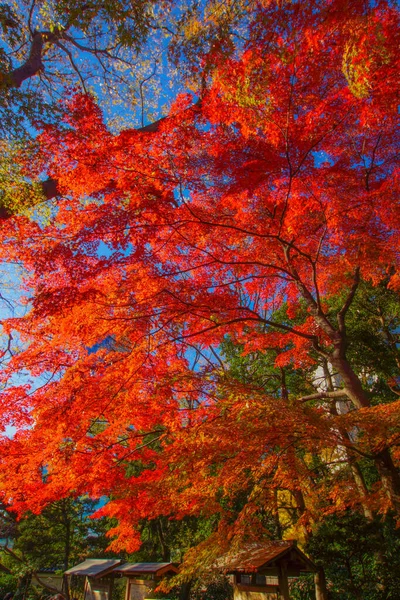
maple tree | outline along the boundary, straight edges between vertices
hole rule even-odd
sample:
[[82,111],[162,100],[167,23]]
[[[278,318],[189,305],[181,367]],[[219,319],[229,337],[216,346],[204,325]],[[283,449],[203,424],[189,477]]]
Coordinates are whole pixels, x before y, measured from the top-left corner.
[[[123,2],[91,1],[86,3],[57,0],[21,1],[1,3],[0,12],[1,47],[0,52],[0,110],[2,115],[1,136],[17,136],[22,133],[30,133],[37,120],[46,116],[53,119],[58,113],[57,103],[66,85],[79,86],[82,90],[95,92],[105,109],[109,99],[132,108],[137,100],[139,82],[149,74],[144,71],[155,58],[160,44],[160,34],[169,22],[169,5],[138,0],[134,2]],[[146,45],[150,37],[153,48],[153,54]],[[138,58],[142,53],[142,59],[139,64]],[[149,77],[148,86],[152,84]]]
[[[196,5],[190,2],[115,1],[65,2],[61,0],[11,0],[0,5],[0,131],[3,157],[0,162],[2,176],[0,181],[1,191],[6,197],[6,202],[0,196],[0,219],[6,219],[15,212],[20,213],[55,196],[57,192],[56,182],[50,179],[29,187],[24,178],[18,178],[9,164],[9,154],[23,146],[27,161],[35,161],[36,149],[34,141],[39,123],[56,123],[60,117],[60,100],[68,86],[94,94],[107,118],[108,124],[115,130],[152,120],[153,112],[161,110],[169,96],[169,86],[165,86],[166,79],[177,88],[184,77],[190,79],[192,88],[199,85],[198,69],[190,70],[197,60],[196,51],[200,44],[210,43],[224,31],[224,37],[228,36],[229,28],[240,19],[240,0],[231,0],[222,7],[217,0]],[[186,69],[180,68],[178,77],[175,68],[184,63]],[[15,192],[18,200],[7,201]]]
[[[17,426],[15,437],[1,439],[4,497],[17,511],[40,511],[50,500],[74,494],[108,495],[111,501],[99,512],[118,518],[113,547],[134,550],[141,544],[137,530],[142,518],[218,515],[218,529],[187,558],[187,565],[210,562],[231,541],[271,531],[272,523],[306,539],[321,516],[348,508],[361,510],[369,520],[379,513],[400,512],[398,365],[398,290],[397,117],[396,42],[399,38],[398,11],[389,2],[332,1],[322,2],[265,3],[248,6],[244,33],[236,45],[213,44],[199,57],[204,79],[200,99],[180,94],[166,117],[151,128],[110,133],[94,100],[88,95],[73,95],[66,100],[63,124],[45,127],[40,139],[42,157],[33,164],[24,164],[25,174],[35,179],[45,170],[62,193],[50,224],[15,216],[0,233],[6,259],[22,262],[26,270],[25,284],[31,307],[26,316],[3,322],[4,332],[18,339],[21,349],[4,351],[2,423]],[[373,323],[373,334],[390,356],[390,369],[383,366],[355,327],[359,315]],[[260,372],[255,378],[240,377],[226,363],[227,341]]]

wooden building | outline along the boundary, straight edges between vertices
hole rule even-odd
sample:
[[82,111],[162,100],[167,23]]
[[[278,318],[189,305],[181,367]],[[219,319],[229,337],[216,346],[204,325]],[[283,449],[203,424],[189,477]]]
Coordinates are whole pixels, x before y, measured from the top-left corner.
[[166,576],[170,576],[178,573],[178,568],[171,563],[127,563],[115,568],[113,572],[127,578],[127,582],[125,596],[125,600],[144,600],[152,597],[152,592],[159,583],[162,578]]
[[64,581],[70,590],[69,578],[74,577],[85,577],[84,590],[84,596],[83,600],[111,600],[114,577],[113,571],[122,561],[118,559],[88,559],[83,562],[67,570],[64,574]]
[[315,572],[317,569],[310,559],[298,548],[294,540],[265,541],[262,545],[249,545],[234,555],[227,554],[217,561],[216,565],[220,571],[232,575],[234,592],[234,600],[270,600],[278,598],[282,600],[290,600],[288,578],[297,577],[303,572]]
[[152,597],[152,593],[164,576],[177,574],[178,568],[171,563],[128,563],[122,564],[122,560],[89,559],[71,568],[64,573],[65,586],[71,591],[71,577],[84,577],[84,589],[83,600],[112,600],[113,585],[115,578],[127,577],[125,600],[144,600]]

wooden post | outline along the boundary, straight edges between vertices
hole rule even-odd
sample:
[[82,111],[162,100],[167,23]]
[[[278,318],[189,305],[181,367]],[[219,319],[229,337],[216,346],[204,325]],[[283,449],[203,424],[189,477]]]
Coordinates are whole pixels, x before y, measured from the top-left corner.
[[316,600],[328,600],[328,596],[326,586],[326,582],[324,570],[321,567],[314,575],[315,590],[316,596]]
[[113,577],[111,577],[110,580],[108,592],[108,600],[112,600],[113,595],[114,581]]
[[131,581],[129,577],[128,576],[125,591],[125,596],[124,600],[130,600],[131,592]]
[[279,595],[279,600],[290,600],[289,592],[289,588],[287,572],[287,567],[286,562],[283,561],[279,564],[278,569]]
[[89,578],[85,577],[84,591],[83,596],[84,600],[91,600],[91,597],[89,597],[88,588],[89,590],[88,579]]
[[66,600],[70,600],[70,596],[69,583],[68,576],[64,575],[63,574],[61,593],[65,596]]

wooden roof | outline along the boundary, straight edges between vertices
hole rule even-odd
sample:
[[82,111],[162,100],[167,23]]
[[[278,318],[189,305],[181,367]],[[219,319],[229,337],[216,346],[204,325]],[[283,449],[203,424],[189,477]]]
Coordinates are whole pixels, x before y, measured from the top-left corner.
[[130,563],[120,564],[123,562],[118,559],[88,559],[83,562],[65,571],[65,575],[73,575],[84,576],[94,578],[100,578],[110,574],[114,575],[143,575],[148,574],[160,577],[167,573],[178,573],[178,568],[171,563]]
[[301,571],[316,571],[316,568],[312,561],[298,548],[295,540],[272,540],[266,541],[261,544],[252,544],[244,547],[238,552],[234,554],[226,554],[216,561],[215,566],[220,570],[226,573],[232,573],[239,572],[243,573],[260,572],[266,569],[276,567],[283,558],[292,563]]
[[100,578],[105,576],[112,572],[115,567],[119,565],[122,561],[118,559],[88,559],[83,562],[65,571],[64,575],[74,575],[85,576],[95,578]]
[[124,575],[133,575],[150,574],[158,576],[161,576],[166,573],[170,572],[177,573],[178,571],[177,567],[170,563],[160,563],[127,563],[117,567],[113,571],[113,573],[118,573]]

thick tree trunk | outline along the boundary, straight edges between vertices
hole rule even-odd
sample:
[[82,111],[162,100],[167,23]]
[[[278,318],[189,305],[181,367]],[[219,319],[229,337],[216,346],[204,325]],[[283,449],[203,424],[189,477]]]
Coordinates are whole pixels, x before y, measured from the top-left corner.
[[69,520],[67,520],[65,524],[65,537],[64,558],[64,570],[67,570],[69,567],[69,563],[71,548],[71,524]]
[[274,517],[276,529],[276,535],[277,539],[282,539],[282,526],[280,521],[278,503],[278,492],[275,488],[273,492],[274,512]]
[[39,73],[42,69],[43,71],[42,54],[45,41],[43,32],[35,32],[33,36],[32,42],[29,55],[25,63],[8,74],[7,77],[6,82],[10,88],[19,88],[24,81]]
[[17,585],[17,587],[15,595],[18,597],[22,598],[22,600],[25,600],[28,594],[28,593],[32,578],[32,574],[31,573],[27,573],[19,579]]
[[8,73],[3,76],[3,84],[7,88],[19,88],[24,81],[38,74],[45,69],[42,60],[43,51],[45,43],[54,43],[61,38],[61,31],[56,31],[52,32],[48,31],[36,31],[33,35],[29,54],[27,60],[19,67]]
[[356,408],[370,407],[370,402],[365,392],[359,379],[353,370],[346,358],[338,355],[340,353],[335,351],[330,359],[332,366],[336,369],[342,380],[348,396]]
[[[363,475],[359,466],[356,462],[353,462],[349,457],[349,461],[354,481],[361,496],[363,498],[367,497],[368,492]],[[369,521],[373,521],[373,514],[367,503],[361,499],[361,505],[362,505],[365,518]]]
[[189,600],[191,587],[192,586],[192,582],[190,579],[190,581],[183,583],[181,586],[179,597],[179,600]]
[[382,488],[393,506],[393,507],[397,514],[400,514],[400,474],[393,462],[389,449],[385,449],[376,457],[375,462],[380,477]]
[[[346,448],[344,450],[357,488],[359,492],[365,518],[371,522],[373,519],[373,514],[366,501],[369,492],[365,482],[363,474],[358,464],[353,456],[349,456],[349,453]],[[327,362],[325,361],[323,368],[328,390],[332,392],[334,389],[333,383]],[[347,431],[343,429],[339,429],[339,434],[342,436],[344,444],[347,447],[352,445],[352,441],[350,436]],[[331,406],[331,414],[337,416],[338,414],[336,402],[333,402]]]
[[[393,462],[389,449],[386,448],[375,457],[374,462],[379,474],[381,480],[382,488],[389,499],[395,511],[400,515],[400,474]],[[363,389],[361,382],[354,372],[346,358],[337,354],[336,350],[331,359],[332,366],[335,368],[342,379],[348,395],[356,408],[360,409],[371,406],[369,400]]]

